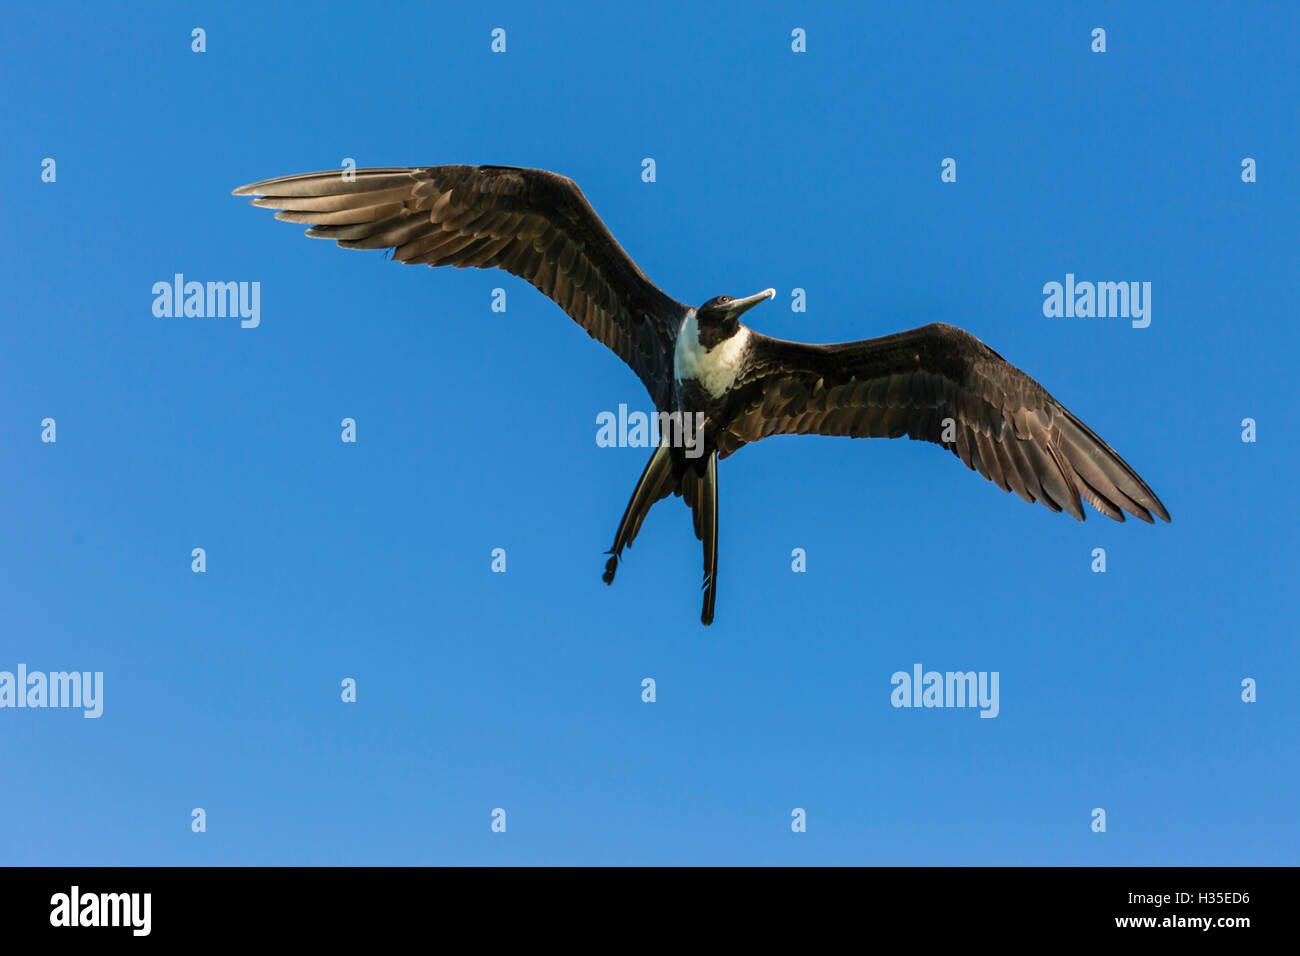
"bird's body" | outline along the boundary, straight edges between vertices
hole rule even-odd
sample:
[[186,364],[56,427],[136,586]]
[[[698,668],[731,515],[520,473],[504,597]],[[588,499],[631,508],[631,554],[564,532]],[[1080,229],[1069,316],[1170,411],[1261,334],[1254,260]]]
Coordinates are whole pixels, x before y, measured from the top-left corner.
[[825,346],[770,339],[738,321],[741,314],[775,294],[771,289],[739,300],[720,295],[698,307],[685,306],[652,284],[610,234],[572,181],[547,171],[495,166],[445,166],[314,173],[261,182],[235,190],[236,195],[258,195],[253,204],[278,209],[277,218],[313,225],[307,235],[335,239],[342,247],[393,250],[393,258],[404,263],[504,269],[529,281],[626,362],[645,384],[657,408],[686,424],[665,434],[638,482],[616,534],[603,579],[612,584],[623,549],[630,546],[655,501],[680,494],[692,509],[697,537],[703,542],[705,573],[703,623],[711,623],[716,598],[718,462],[749,443],[779,433],[922,439],[942,446],[1005,490],[1084,520],[1082,501],[1120,522],[1127,512],[1147,522],[1170,515],[1152,491],[1122,458],[1032,379],[967,332],[939,323],[874,339]]

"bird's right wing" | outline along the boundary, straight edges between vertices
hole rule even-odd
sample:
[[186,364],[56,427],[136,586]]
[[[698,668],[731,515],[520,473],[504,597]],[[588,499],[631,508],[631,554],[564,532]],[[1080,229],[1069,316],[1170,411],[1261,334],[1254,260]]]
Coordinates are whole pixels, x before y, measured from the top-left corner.
[[420,168],[391,168],[322,172],[283,177],[239,187],[233,194],[259,196],[252,204],[279,210],[276,219],[313,225],[307,236],[335,239],[341,247],[360,249],[393,248],[393,258],[402,263],[502,269],[526,280],[558,304],[592,336],[610,348],[636,372],[660,409],[669,405],[674,337],[687,308],[657,288],[625,253],[571,179],[543,170],[510,167],[450,165]]
[[969,467],[1004,489],[1084,521],[1080,498],[1110,517],[1123,522],[1125,511],[1149,523],[1153,514],[1168,522],[1168,511],[1136,472],[1106,443],[1035,381],[967,332],[948,325],[936,324],[871,340],[831,345],[812,345],[776,340],[753,332],[747,369],[736,383],[727,429],[717,440],[724,457],[742,445],[774,434],[811,434],[895,438],[905,435],[947,447]]

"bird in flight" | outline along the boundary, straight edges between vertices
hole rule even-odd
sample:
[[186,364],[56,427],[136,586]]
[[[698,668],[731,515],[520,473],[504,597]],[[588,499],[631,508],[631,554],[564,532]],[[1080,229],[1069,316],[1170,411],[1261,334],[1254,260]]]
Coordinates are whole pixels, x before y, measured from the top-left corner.
[[748,443],[779,434],[917,439],[940,445],[1005,491],[1084,521],[1083,501],[1111,519],[1170,520],[1168,511],[1144,481],[1113,449],[1031,378],[966,331],[940,323],[867,340],[835,344],[808,344],[769,338],[740,322],[741,315],[776,294],[772,288],[744,298],[717,296],[694,308],[675,300],[652,283],[616,241],[572,180],[550,171],[505,166],[444,166],[319,172],[283,177],[239,187],[233,194],[253,196],[252,205],[279,210],[274,218],[312,226],[305,233],[353,249],[391,249],[394,260],[409,264],[502,269],[531,283],[631,367],[645,385],[660,415],[661,439],[637,483],[615,534],[602,580],[612,584],[623,551],[633,543],[651,506],[670,495],[681,496],[692,511],[696,536],[704,545],[703,624],[713,622],[716,601],[718,552],[718,462]]

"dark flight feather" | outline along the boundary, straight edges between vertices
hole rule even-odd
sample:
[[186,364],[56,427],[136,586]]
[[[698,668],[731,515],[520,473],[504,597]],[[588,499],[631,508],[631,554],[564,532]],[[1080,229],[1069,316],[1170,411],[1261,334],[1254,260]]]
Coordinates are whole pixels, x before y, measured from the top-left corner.
[[394,259],[403,263],[503,269],[526,280],[556,302],[592,336],[613,350],[643,381],[658,409],[671,406],[673,340],[687,308],[658,289],[626,254],[571,180],[549,171],[511,167],[450,165],[433,167],[354,170],[349,181],[340,170],[283,177],[240,187],[233,194],[256,196],[253,205],[279,210],[275,218],[313,226],[306,235],[336,240],[341,247],[361,249],[394,248]]
[[[904,436],[945,446],[971,468],[1002,488],[1084,521],[1083,500],[1107,516],[1123,522],[1125,512],[1151,523],[1154,515],[1168,522],[1168,511],[1141,478],[1116,452],[1037,383],[970,334],[947,324],[932,325],[871,340],[831,345],[813,345],[777,340],[751,332],[751,352],[745,369],[736,383],[717,447],[724,458],[746,443],[777,434],[808,434],[895,438]],[[945,441],[945,419],[951,440]]]

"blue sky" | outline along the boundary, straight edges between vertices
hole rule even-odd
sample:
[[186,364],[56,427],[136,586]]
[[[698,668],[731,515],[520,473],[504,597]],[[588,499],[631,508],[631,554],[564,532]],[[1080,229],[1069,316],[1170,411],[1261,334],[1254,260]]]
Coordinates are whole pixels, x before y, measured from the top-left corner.
[[[611,6],[501,3],[482,8],[317,3],[306,26],[290,11],[173,3],[25,8],[0,37],[6,229],[0,243],[7,320],[0,324],[1,669],[103,671],[104,711],[0,709],[0,864],[1296,864],[1298,841],[1295,439],[1298,16],[1292,4],[886,5]],[[860,339],[942,320],[968,329],[1040,381],[1135,466],[1173,513],[1172,526],[1071,520],[997,490],[940,449],[919,443],[783,437],[749,447],[722,465],[718,622],[699,626],[700,550],[680,501],[657,505],[611,589],[599,582],[605,551],[648,451],[596,447],[596,414],[650,403],[635,376],[536,291],[502,272],[411,269],[305,238],[228,192],[260,178],[338,167],[348,157],[365,166],[495,163],[551,168],[571,176],[649,276],[683,301],[779,290],[745,320],[768,335],[812,341]],[[1044,317],[1042,285],[1065,278],[1152,282],[1152,323]],[[1000,711],[892,708],[890,675],[914,666],[999,673]],[[192,279],[260,282],[261,322],[153,316],[151,286],[180,272]],[[489,51],[492,28],[506,28],[507,53]],[[507,289],[508,312],[489,310],[494,287]],[[340,441],[342,418],[357,420],[357,443]],[[1107,30],[1107,52],[1090,52],[1092,28]],[[806,549],[807,573],[791,572],[791,549]],[[939,181],[943,158],[957,160],[957,182]],[[807,53],[790,51],[793,28],[807,30]],[[495,547],[507,549],[507,573],[490,572]],[[206,549],[207,572],[190,571],[192,548]],[[344,677],[357,680],[357,702],[339,700]],[[1256,160],[1258,182],[1242,183],[1242,158]],[[1241,701],[1242,679],[1257,680],[1258,702]],[[807,290],[807,312],[790,311],[793,288]],[[206,29],[206,53],[191,52],[192,28]],[[1257,420],[1258,441],[1242,442],[1242,419]],[[1091,572],[1093,548],[1106,549],[1107,572]]]

